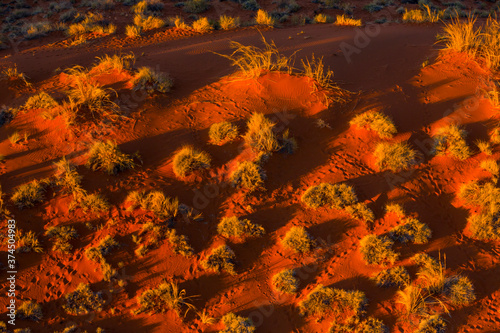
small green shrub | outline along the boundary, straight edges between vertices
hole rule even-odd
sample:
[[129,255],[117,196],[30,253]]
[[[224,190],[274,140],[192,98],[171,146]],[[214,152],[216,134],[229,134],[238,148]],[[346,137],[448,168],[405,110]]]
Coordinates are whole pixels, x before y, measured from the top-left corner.
[[280,149],[279,143],[273,129],[276,125],[262,114],[260,113],[254,113],[250,118],[247,123],[248,129],[244,136],[244,139],[247,145],[256,151],[263,152],[267,153],[276,151]]
[[393,241],[386,237],[381,237],[371,234],[366,236],[360,240],[360,251],[365,262],[370,265],[385,265],[388,263],[393,265],[400,255],[392,250]]
[[134,208],[139,207],[144,210],[151,211],[161,219],[167,219],[176,216],[178,212],[179,208],[179,202],[177,198],[171,198],[166,196],[163,192],[159,191],[152,191],[146,194],[146,191],[131,191],[128,195],[125,201],[128,202],[132,202],[131,209],[136,209]]
[[453,305],[468,305],[476,299],[474,288],[471,282],[468,278],[464,276],[456,275],[448,278],[444,284],[443,293],[449,300]]
[[241,25],[239,17],[232,17],[224,15],[221,15],[219,19],[219,24],[220,28],[224,30],[228,30],[237,28]]
[[184,289],[180,290],[177,284],[172,282],[163,282],[156,288],[146,290],[141,295],[137,297],[137,301],[139,308],[132,313],[137,314],[145,312],[152,313],[161,313],[167,310],[174,310],[179,315],[183,306],[187,308],[186,312],[195,307],[192,304],[188,303],[190,297],[186,296],[186,292]]
[[24,37],[24,38],[29,40],[34,39],[45,36],[54,29],[50,23],[51,22],[34,22],[25,24],[21,27],[21,31]]
[[133,76],[132,83],[134,86],[134,90],[145,89],[150,95],[156,91],[162,93],[166,93],[170,91],[173,85],[173,79],[169,76],[167,74],[156,71],[149,67],[142,67],[138,69],[138,72]]
[[132,156],[125,154],[119,150],[117,144],[111,141],[104,142],[100,141],[97,141],[93,143],[88,152],[88,158],[86,162],[86,166],[94,171],[99,170],[105,171],[107,174],[114,175],[122,171],[134,168],[136,164],[134,162]]
[[58,104],[50,95],[45,92],[41,92],[31,97],[26,101],[26,102],[23,107],[25,110],[36,109],[50,109],[58,106]]
[[224,122],[215,123],[210,126],[209,133],[210,142],[217,145],[221,145],[228,142],[233,141],[238,135],[238,127],[235,125],[228,122],[222,121]]
[[355,125],[359,127],[365,127],[376,132],[380,138],[386,139],[391,138],[397,133],[397,129],[391,119],[386,115],[380,112],[376,111],[369,111],[355,116],[350,122],[351,125]]
[[290,228],[283,239],[281,241],[282,245],[286,248],[292,250],[297,253],[303,253],[311,251],[315,247],[315,242],[313,238],[309,235],[304,227],[299,226],[295,226]]
[[44,179],[40,181],[38,180],[34,180],[28,183],[19,186],[15,188],[11,200],[20,209],[33,207],[38,203],[42,202],[44,199],[44,194],[48,181]]
[[400,225],[397,226],[390,230],[389,235],[390,239],[396,240],[403,243],[411,242],[415,244],[423,244],[427,243],[432,234],[430,228],[425,224],[414,218],[410,217],[402,220]]
[[299,302],[299,307],[301,314],[322,315],[329,311],[333,311],[338,313],[350,310],[356,315],[361,314],[368,302],[364,293],[357,290],[347,290],[324,287],[323,285],[319,284],[307,295],[305,299]]
[[284,269],[272,277],[272,284],[274,288],[278,291],[282,293],[287,293],[291,294],[296,293],[299,285],[299,281],[296,277],[295,271],[292,269]]
[[244,236],[255,237],[261,237],[265,233],[264,228],[260,225],[251,223],[248,219],[239,219],[235,216],[230,217],[224,217],[218,225],[217,228],[219,234],[226,237],[240,237]]
[[206,269],[211,270],[217,272],[225,271],[231,275],[235,275],[236,273],[235,271],[236,257],[233,251],[226,245],[221,245],[213,250],[209,256],[205,260],[201,262],[202,267]]
[[389,287],[396,286],[400,287],[405,286],[410,283],[410,278],[409,274],[406,269],[402,266],[397,266],[392,268],[386,269],[381,271],[371,278],[376,282],[379,287]]
[[221,320],[225,328],[219,333],[253,333],[256,329],[255,327],[250,319],[235,315],[234,313],[230,312],[223,316]]
[[437,155],[442,155],[449,154],[454,158],[460,160],[464,160],[468,158],[471,154],[469,147],[468,147],[465,139],[467,134],[465,130],[461,129],[458,125],[452,124],[439,128],[435,135],[434,142],[434,150]]
[[339,209],[343,209],[351,205],[355,204],[358,200],[353,188],[346,184],[336,184],[322,183],[315,186],[309,187],[301,197],[301,201],[309,208],[317,208],[328,205],[332,208]]
[[422,319],[419,324],[418,329],[414,332],[417,333],[445,333],[447,324],[443,318],[436,314],[435,315],[431,315],[426,318]]
[[196,150],[191,146],[185,146],[176,153],[173,159],[173,170],[177,177],[186,177],[190,173],[196,170],[203,169],[208,169],[210,166],[211,159],[209,155],[205,152]]
[[41,305],[35,302],[31,301],[25,301],[18,307],[17,311],[17,315],[18,315],[20,319],[26,319],[34,321],[38,321],[42,320],[43,316],[42,309]]
[[381,171],[388,170],[395,172],[409,168],[415,161],[416,152],[406,143],[402,142],[394,143],[380,142],[376,147],[374,153],[377,168]]
[[188,13],[197,14],[207,11],[210,7],[210,5],[207,0],[188,0],[184,2],[184,6],[183,10]]
[[240,187],[246,189],[250,192],[264,188],[264,180],[266,177],[265,171],[258,165],[256,163],[248,161],[242,161],[238,166],[236,170],[232,173],[230,178],[233,186]]
[[74,315],[78,315],[87,313],[93,311],[101,311],[104,304],[104,300],[100,292],[96,293],[93,292],[88,284],[80,283],[76,289],[76,290],[64,296],[66,303],[62,308],[69,314]]

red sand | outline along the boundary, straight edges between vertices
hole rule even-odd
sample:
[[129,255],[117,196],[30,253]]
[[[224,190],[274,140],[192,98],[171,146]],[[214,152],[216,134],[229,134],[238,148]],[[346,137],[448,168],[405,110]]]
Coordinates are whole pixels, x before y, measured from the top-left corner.
[[[174,279],[190,295],[197,295],[191,303],[217,318],[230,311],[250,317],[257,326],[256,332],[326,332],[332,320],[298,316],[297,305],[317,284],[364,291],[369,299],[368,314],[381,319],[395,332],[408,332],[408,325],[398,319],[401,310],[395,301],[396,288],[380,289],[367,278],[379,269],[364,264],[357,249],[359,240],[369,232],[366,227],[338,211],[329,209],[307,210],[300,203],[300,196],[309,186],[324,182],[345,182],[354,186],[359,198],[375,212],[374,233],[383,234],[397,223],[394,217],[383,217],[383,207],[388,200],[402,202],[407,210],[429,225],[434,234],[427,245],[396,246],[404,265],[412,265],[407,258],[419,251],[446,254],[448,271],[467,274],[475,286],[477,299],[472,305],[458,309],[450,308],[448,332],[500,332],[499,243],[471,240],[465,227],[468,212],[454,196],[459,185],[480,176],[478,164],[486,156],[478,154],[463,162],[456,162],[447,157],[431,157],[427,149],[430,136],[439,125],[453,120],[463,124],[469,133],[468,142],[484,138],[495,123],[497,115],[485,100],[474,100],[469,106],[463,102],[474,96],[489,74],[473,62],[459,55],[445,55],[439,60],[435,37],[440,27],[387,25],[348,61],[342,52],[343,43],[354,45],[354,38],[362,29],[317,25],[265,31],[264,35],[288,55],[296,51],[297,60],[314,53],[335,71],[335,79],[342,88],[358,93],[350,103],[325,105],[319,94],[313,94],[308,79],[282,74],[267,74],[256,80],[235,80],[223,77],[233,72],[228,60],[211,52],[229,53],[229,40],[259,45],[260,35],[255,29],[249,29],[171,40],[154,39],[116,46],[114,40],[105,39],[80,52],[78,48],[37,48],[0,60],[0,66],[16,63],[20,71],[28,74],[34,84],[30,91],[64,89],[64,80],[55,76],[54,69],[78,65],[89,66],[96,56],[119,51],[136,53],[136,67],[147,65],[170,73],[175,79],[175,89],[166,95],[140,101],[129,106],[131,118],[114,127],[92,128],[71,135],[59,120],[43,120],[35,110],[20,115],[1,129],[0,152],[8,158],[1,166],[0,182],[5,193],[12,193],[13,188],[34,178],[50,176],[53,172],[53,163],[66,154],[78,165],[84,162],[82,156],[92,139],[105,137],[117,141],[124,153],[139,151],[144,165],[116,176],[109,176],[79,167],[85,189],[102,193],[111,201],[112,209],[102,216],[68,211],[69,197],[49,191],[46,202],[33,209],[11,209],[21,229],[41,233],[48,226],[73,224],[81,236],[74,244],[75,250],[67,256],[50,251],[51,242],[41,235],[45,254],[19,254],[18,297],[41,302],[46,318],[39,325],[19,320],[19,327],[32,327],[35,332],[62,330],[71,321],[92,332],[97,326],[113,332],[216,332],[222,325],[203,325],[191,312],[184,320],[171,311],[164,314],[135,316],[130,313],[136,306],[135,297],[148,288],[156,286],[163,278]],[[208,126],[222,120],[235,121],[242,129],[248,116],[255,111],[264,113],[284,127],[297,139],[299,148],[293,156],[275,155],[265,165],[267,175],[266,190],[250,196],[228,186],[216,185],[248,152],[241,149],[241,141],[223,146],[208,145]],[[175,227],[180,234],[187,235],[196,253],[191,260],[174,254],[167,241],[141,259],[136,257],[131,237],[151,215],[140,211],[128,212],[122,202],[129,190],[158,189],[203,212],[203,222],[178,221]],[[371,153],[379,139],[371,132],[349,127],[348,122],[355,113],[378,108],[393,118],[399,133],[395,140],[406,139],[423,155],[423,163],[395,177],[375,169]],[[81,282],[90,283],[94,290],[109,290],[97,265],[85,258],[84,250],[109,233],[123,246],[109,257],[113,267],[125,263],[119,275],[129,283],[116,293],[106,293],[107,303],[103,312],[75,317],[66,315],[62,309],[63,297]],[[265,237],[229,244],[236,254],[239,265],[236,276],[211,274],[200,267],[200,260],[224,240],[216,233],[216,224],[222,216],[240,215],[266,227]],[[172,154],[184,144],[191,144],[208,152],[213,158],[213,166],[207,174],[199,174],[180,182],[172,172]],[[313,237],[322,240],[318,249],[307,255],[296,255],[283,249],[278,242],[292,225],[305,226]],[[299,267],[301,286],[295,296],[278,295],[270,286],[270,277],[282,268]],[[28,94],[16,88],[5,90],[3,85],[0,103],[20,103]],[[28,143],[14,146],[6,138],[15,131],[31,133]],[[117,223],[97,231],[88,230],[84,223],[101,224],[111,219]],[[122,81],[119,77],[101,77],[106,84]],[[322,119],[329,127],[319,128],[316,122]],[[200,191],[216,190],[201,198]],[[1,273],[1,286],[5,287],[5,273]],[[498,159],[500,153],[495,146],[493,158]],[[431,65],[421,68],[427,58]],[[7,300],[4,296],[0,302],[3,308]]]

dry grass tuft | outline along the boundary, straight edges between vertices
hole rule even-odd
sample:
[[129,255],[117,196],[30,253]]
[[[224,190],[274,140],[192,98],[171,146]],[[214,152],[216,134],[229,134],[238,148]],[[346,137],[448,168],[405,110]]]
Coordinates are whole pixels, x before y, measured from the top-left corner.
[[305,253],[311,251],[314,247],[316,242],[314,240],[307,232],[305,228],[300,226],[294,226],[287,232],[285,236],[281,241],[282,245],[286,248],[292,250],[297,253]]
[[380,142],[376,147],[374,153],[377,168],[381,171],[388,170],[396,172],[407,169],[415,163],[416,152],[405,142],[390,143],[384,142]]
[[336,16],[336,20],[334,24],[340,26],[352,26],[357,27],[362,26],[362,22],[361,19],[355,19],[342,14],[343,15],[338,15]]
[[391,138],[397,133],[397,129],[391,119],[386,115],[380,112],[376,111],[370,111],[363,113],[356,116],[350,121],[350,125],[355,125],[359,127],[365,127],[376,132],[380,138],[387,139]]
[[392,250],[393,241],[386,237],[380,237],[374,234],[370,234],[361,239],[359,244],[361,253],[364,261],[369,265],[379,265],[383,266],[389,264],[394,264],[400,255]]
[[205,152],[197,150],[191,146],[183,146],[175,155],[173,159],[173,170],[177,177],[183,178],[184,177],[196,170],[203,169],[207,169],[210,167],[211,159],[209,155]]

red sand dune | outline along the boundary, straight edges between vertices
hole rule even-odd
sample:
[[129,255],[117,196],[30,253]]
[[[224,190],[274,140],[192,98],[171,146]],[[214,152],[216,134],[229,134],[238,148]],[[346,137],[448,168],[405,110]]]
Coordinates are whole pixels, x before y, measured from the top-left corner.
[[[324,182],[346,182],[354,187],[361,202],[367,203],[377,216],[371,233],[382,234],[397,224],[396,218],[383,215],[385,202],[395,199],[432,229],[433,237],[426,245],[396,245],[404,265],[411,266],[410,257],[420,251],[446,254],[448,271],[467,275],[475,286],[477,300],[470,306],[450,310],[448,332],[500,332],[499,242],[482,242],[471,239],[465,226],[468,212],[454,194],[462,183],[484,176],[478,166],[484,155],[480,153],[461,163],[446,157],[431,157],[428,150],[430,137],[438,126],[454,120],[466,126],[469,142],[486,138],[498,115],[486,100],[473,98],[490,74],[464,55],[446,54],[437,59],[439,47],[433,43],[440,26],[383,25],[379,33],[359,45],[362,29],[318,25],[263,31],[263,37],[274,42],[287,56],[295,52],[298,60],[313,53],[334,70],[336,83],[355,94],[349,103],[326,105],[319,92],[313,94],[307,78],[274,73],[266,74],[257,79],[236,80],[225,76],[233,72],[228,60],[212,52],[229,54],[229,41],[260,45],[260,33],[253,28],[171,40],[158,36],[129,45],[112,39],[90,45],[83,53],[77,48],[34,48],[0,60],[0,65],[15,64],[35,82],[29,92],[61,90],[66,84],[63,74],[54,74],[55,69],[75,65],[90,66],[96,56],[118,52],[132,52],[137,56],[136,67],[147,65],[169,73],[175,80],[175,87],[170,93],[152,99],[130,98],[130,118],[112,127],[89,126],[75,133],[68,132],[60,120],[43,120],[35,109],[19,115],[0,130],[0,152],[8,158],[0,170],[0,183],[5,194],[29,180],[53,175],[53,163],[66,155],[75,163],[84,164],[84,152],[95,137],[114,139],[125,153],[139,152],[143,165],[113,177],[78,166],[85,189],[105,194],[113,208],[102,216],[75,211],[68,214],[69,196],[49,192],[46,202],[33,209],[13,210],[19,228],[40,233],[48,226],[73,224],[81,235],[74,244],[75,249],[69,256],[50,252],[50,242],[43,237],[44,254],[19,254],[18,288],[21,299],[32,299],[42,304],[45,318],[39,325],[19,320],[19,327],[32,327],[35,332],[54,332],[74,322],[91,332],[98,326],[113,332],[216,332],[222,325],[204,325],[190,312],[185,319],[170,311],[163,314],[134,316],[130,313],[136,306],[136,296],[165,278],[177,281],[193,297],[192,304],[217,318],[230,311],[252,318],[259,332],[327,332],[332,320],[299,316],[297,305],[317,284],[364,291],[369,299],[368,314],[381,319],[395,332],[409,332],[407,323],[398,319],[400,309],[393,299],[397,288],[380,289],[368,278],[379,269],[365,265],[358,251],[359,240],[369,232],[364,225],[333,209],[308,210],[299,201],[307,187]],[[229,171],[251,154],[239,141],[222,146],[208,145],[208,127],[225,119],[243,127],[246,120],[254,112],[261,112],[288,129],[300,147],[293,155],[274,155],[265,165],[267,176],[266,191],[248,195],[224,184]],[[129,190],[159,189],[203,213],[203,222],[176,222],[176,231],[187,236],[196,253],[190,260],[174,253],[167,241],[143,258],[136,258],[130,235],[140,230],[140,223],[151,218],[151,213],[127,211],[123,201]],[[84,250],[109,233],[124,245],[108,259],[115,268],[121,262],[125,263],[119,273],[128,283],[115,293],[105,293],[108,304],[101,313],[70,317],[62,311],[63,297],[81,282],[90,283],[94,290],[109,290],[97,264],[85,258]],[[353,115],[371,109],[381,110],[393,119],[399,133],[394,140],[406,140],[423,155],[423,162],[397,177],[376,170],[371,152],[379,140],[375,133],[348,126]],[[222,216],[240,215],[264,226],[267,233],[261,238],[229,243],[238,259],[237,276],[212,274],[201,268],[200,261],[215,247],[225,241],[216,233],[216,225]],[[185,143],[207,151],[213,157],[213,166],[206,174],[196,174],[181,182],[172,171],[172,154]],[[293,225],[305,226],[314,238],[323,240],[318,249],[303,256],[284,250],[278,242]],[[270,285],[270,277],[282,268],[300,268],[300,290],[294,297],[277,294]],[[21,102],[28,92],[1,82],[0,104]],[[102,75],[98,81],[126,94],[126,75]],[[7,138],[14,130],[31,133],[27,144],[13,146]],[[112,219],[116,224],[91,232],[84,223],[102,224]],[[348,59],[342,51],[346,43],[358,49]],[[316,122],[320,119],[330,127],[319,128]],[[495,146],[493,158],[498,159],[500,153]],[[1,297],[0,304],[3,309],[8,299]],[[6,286],[4,272],[0,284]],[[427,58],[430,65],[421,68]]]

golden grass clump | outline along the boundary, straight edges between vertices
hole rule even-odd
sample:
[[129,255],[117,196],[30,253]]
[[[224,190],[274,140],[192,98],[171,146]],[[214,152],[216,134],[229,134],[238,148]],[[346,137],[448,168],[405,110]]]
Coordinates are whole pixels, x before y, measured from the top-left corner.
[[446,49],[467,53],[470,56],[484,60],[489,67],[497,70],[500,65],[500,23],[496,18],[489,17],[484,26],[476,26],[476,18],[470,16],[465,22],[457,18],[453,19],[450,23],[446,23],[443,32],[439,39],[444,42]]
[[375,164],[380,171],[389,170],[395,172],[409,168],[415,161],[416,152],[405,142],[390,143],[386,142],[380,142],[376,147],[374,153],[373,153],[376,160]]
[[355,316],[361,314],[368,303],[368,301],[365,295],[362,291],[354,290],[347,290],[325,287],[319,283],[304,299],[299,302],[299,309],[301,314],[306,314],[320,316],[332,311],[337,314],[348,311],[352,313]]
[[240,27],[241,24],[240,19],[239,17],[234,17],[223,15],[221,15],[219,19],[219,25],[222,30],[227,30],[234,29]]
[[333,18],[325,14],[321,13],[319,14],[318,14],[313,18],[313,22],[318,24],[321,23],[331,23],[333,22]]
[[62,306],[66,313],[73,315],[77,315],[84,314],[94,311],[101,311],[105,302],[100,292],[93,292],[88,284],[80,283],[74,291],[64,296],[65,302],[66,304]]
[[410,281],[410,276],[407,270],[402,266],[396,266],[396,267],[385,269],[374,275],[371,279],[374,280],[379,287],[390,287],[395,286],[402,287],[408,285]]
[[272,284],[275,289],[279,292],[292,294],[296,293],[299,285],[299,281],[296,276],[294,269],[283,269],[272,277]]
[[454,124],[451,124],[438,129],[434,138],[435,143],[434,145],[434,149],[437,155],[442,155],[449,154],[454,158],[460,160],[464,160],[468,158],[471,154],[470,148],[469,148],[465,139],[467,134],[465,130]]
[[342,14],[343,15],[338,15],[337,14],[336,19],[334,24],[340,26],[353,26],[358,27],[362,25],[362,23],[361,19],[355,19]]
[[217,226],[217,230],[219,234],[225,237],[242,237],[246,236],[251,237],[259,237],[264,236],[265,232],[264,228],[260,225],[252,223],[247,219],[240,219],[235,216],[230,217],[224,217]]
[[232,41],[230,47],[235,50],[230,55],[219,54],[219,55],[228,59],[231,61],[233,66],[238,67],[243,76],[249,78],[256,78],[260,76],[263,71],[282,71],[290,74],[293,69],[293,57],[287,57],[281,54],[280,53],[274,42],[268,43],[264,37],[261,38],[265,47],[261,48],[252,45],[246,46],[237,42]]
[[276,19],[271,16],[267,11],[260,9],[256,12],[255,21],[258,25],[275,26],[276,24]]
[[393,137],[397,133],[397,129],[391,119],[386,115],[380,112],[376,111],[370,111],[363,113],[356,116],[350,121],[350,125],[355,125],[359,127],[367,128],[374,131],[378,134],[380,138],[384,139],[388,139]]
[[247,145],[256,151],[267,153],[276,151],[280,149],[280,145],[278,141],[277,137],[273,130],[275,124],[270,120],[260,113],[254,113],[250,118],[247,123],[247,131],[243,137]]
[[392,250],[393,241],[386,237],[382,237],[372,234],[370,234],[361,239],[359,244],[361,253],[364,261],[369,265],[379,265],[384,266],[388,264],[394,264],[400,255]]
[[232,173],[230,178],[233,186],[242,188],[247,190],[250,192],[264,188],[264,181],[266,177],[265,171],[257,164],[253,162],[247,161],[242,161],[238,166],[236,170]]
[[490,158],[482,161],[481,160],[480,167],[483,169],[491,173],[495,181],[498,177],[500,174],[500,168],[496,160]]
[[358,202],[358,200],[353,188],[346,184],[336,184],[322,183],[316,186],[312,186],[307,189],[301,197],[301,201],[309,208],[318,208],[324,206],[329,206],[336,209],[343,209]]
[[102,14],[88,13],[82,22],[78,23],[71,24],[66,31],[69,36],[78,36],[87,33],[94,33],[98,34],[105,35],[113,34],[116,30],[116,26],[112,24],[105,25],[104,20]]
[[489,142],[484,140],[477,140],[475,143],[479,150],[481,152],[488,156],[493,154],[492,148]]
[[156,91],[161,93],[165,93],[169,92],[173,85],[173,79],[168,75],[164,73],[155,70],[149,67],[145,66],[138,69],[138,72],[134,76],[132,80],[132,84],[134,85],[134,90],[143,89],[147,91],[150,95]]
[[386,213],[392,213],[396,214],[400,218],[405,216],[406,214],[406,213],[402,205],[392,202],[385,204],[385,209]]
[[231,123],[224,121],[223,122],[215,123],[210,126],[209,131],[209,136],[211,144],[220,145],[232,141],[238,136],[238,127]]
[[236,257],[233,251],[226,245],[222,245],[212,250],[211,254],[200,264],[206,269],[211,270],[217,272],[225,271],[232,275],[236,275],[235,267],[236,261]]
[[389,237],[394,240],[396,240],[404,244],[404,243],[411,242],[415,244],[423,244],[427,243],[429,239],[432,235],[430,228],[424,223],[414,218],[409,217],[400,221],[400,224],[393,228],[389,232]]
[[71,107],[80,109],[85,106],[95,118],[97,116],[112,118],[116,113],[118,106],[111,100],[110,93],[115,91],[111,89],[107,89],[100,86],[92,80],[91,75],[82,67],[76,66],[66,70],[67,73],[70,79],[70,87],[67,92],[70,102]]
[[132,38],[136,38],[141,36],[142,29],[141,28],[141,27],[133,25],[127,25],[126,27],[126,31],[125,33],[127,37]]
[[26,101],[26,102],[23,107],[23,109],[27,110],[34,109],[50,109],[54,108],[58,106],[58,104],[52,96],[45,92],[41,92],[31,97]]
[[174,310],[180,317],[180,312],[183,307],[187,308],[185,314],[190,310],[195,308],[192,304],[187,301],[192,297],[186,296],[186,292],[184,289],[180,289],[176,283],[172,282],[162,282],[158,287],[146,290],[139,296],[137,297],[138,309],[134,310],[133,314],[146,313],[162,313],[168,310]]
[[231,312],[226,314],[222,317],[221,321],[225,328],[219,333],[253,333],[256,328],[252,323],[251,319],[235,315],[235,314]]
[[192,30],[202,33],[208,32],[214,30],[214,28],[208,19],[209,18],[204,17],[197,20],[192,23]]
[[445,11],[443,10],[435,11],[431,10],[431,9],[428,5],[424,4],[422,9],[416,9],[408,11],[406,8],[402,18],[404,23],[405,22],[419,23],[428,22],[435,23],[439,21],[443,18]]
[[124,202],[131,202],[130,211],[138,207],[144,210],[153,212],[158,218],[165,219],[174,217],[177,215],[179,208],[179,202],[177,198],[171,198],[167,196],[161,191],[151,191],[147,193],[143,190],[139,191],[133,191],[128,194]]
[[297,253],[305,253],[310,251],[315,247],[315,242],[313,238],[309,234],[304,227],[299,226],[295,226],[290,228],[283,239],[281,241],[282,245],[286,248],[292,250]]
[[43,179],[41,180],[34,180],[28,183],[19,186],[15,188],[11,200],[19,209],[35,207],[34,206],[38,203],[42,202],[45,198],[44,193],[48,184],[48,179]]
[[106,73],[115,70],[119,72],[124,72],[122,71],[130,70],[135,62],[135,58],[134,54],[130,53],[131,54],[122,54],[124,55],[115,54],[111,56],[107,55],[107,54],[101,57],[97,57],[97,63],[93,67],[91,71],[101,73]]
[[133,156],[121,152],[116,143],[109,141],[104,142],[100,141],[95,141],[89,149],[88,154],[88,158],[86,162],[86,166],[94,171],[99,170],[103,171],[111,175],[115,175],[120,172],[129,169],[133,169],[136,165],[133,160]]
[[145,16],[141,14],[137,14],[134,18],[134,24],[135,26],[140,28],[140,31],[147,31],[155,29],[162,28],[166,23],[164,20],[158,17],[154,16]]
[[426,306],[426,297],[423,291],[419,286],[413,285],[407,285],[404,289],[397,292],[397,298],[396,302],[404,307],[406,316],[409,316],[415,314],[420,314],[424,313]]
[[173,170],[177,177],[183,178],[184,177],[196,170],[205,169],[210,168],[211,158],[206,152],[200,151],[191,146],[183,146],[175,155],[173,159]]

